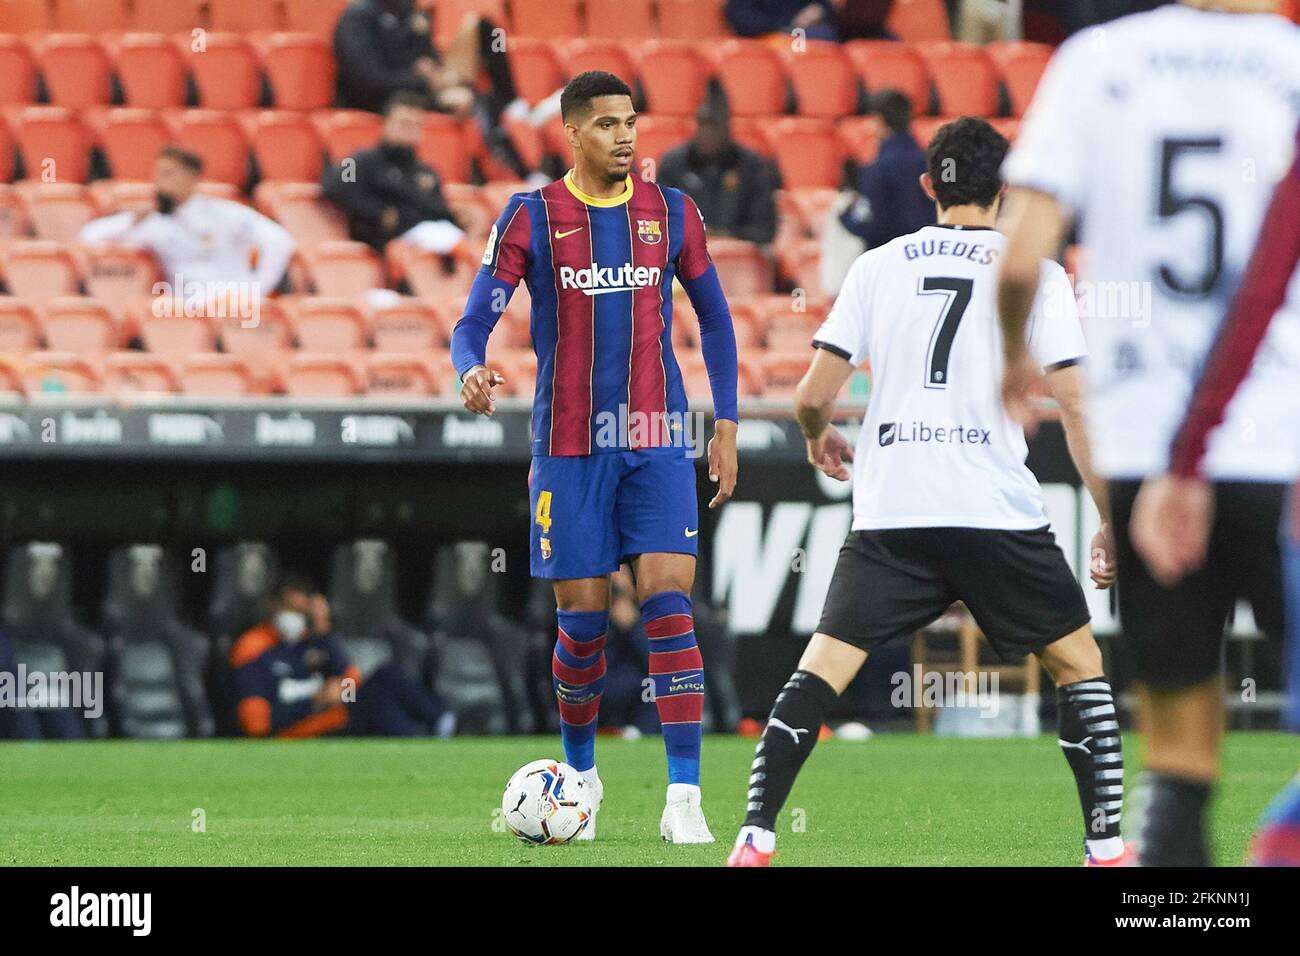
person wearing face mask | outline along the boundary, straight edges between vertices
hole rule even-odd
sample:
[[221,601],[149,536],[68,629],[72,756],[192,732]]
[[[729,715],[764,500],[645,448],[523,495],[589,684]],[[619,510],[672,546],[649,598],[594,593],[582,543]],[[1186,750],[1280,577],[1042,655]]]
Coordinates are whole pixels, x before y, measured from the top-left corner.
[[357,152],[337,167],[326,168],[321,181],[325,195],[346,212],[351,237],[382,252],[389,241],[399,238],[426,250],[465,261],[477,269],[479,255],[468,243],[444,196],[437,172],[418,157],[416,150],[421,138],[425,114],[419,97],[411,93],[396,93],[386,106],[382,141],[375,147]]
[[275,291],[284,278],[296,244],[289,232],[277,223],[241,203],[205,195],[198,190],[204,164],[199,156],[176,145],[163,148],[155,164],[155,202],[153,208],[128,211],[93,220],[84,226],[77,241],[87,244],[110,242],[146,249],[157,258],[166,281],[174,286],[174,294],[191,298],[195,282],[214,291],[229,289],[232,283],[246,284],[259,297]]
[[307,738],[338,734],[408,736],[450,732],[441,703],[430,693],[407,678],[395,662],[382,665],[364,680],[339,641],[331,636],[329,602],[306,577],[290,573],[283,578],[273,594],[267,619],[241,636],[231,649],[230,660],[237,700],[236,716],[244,735],[254,737]]

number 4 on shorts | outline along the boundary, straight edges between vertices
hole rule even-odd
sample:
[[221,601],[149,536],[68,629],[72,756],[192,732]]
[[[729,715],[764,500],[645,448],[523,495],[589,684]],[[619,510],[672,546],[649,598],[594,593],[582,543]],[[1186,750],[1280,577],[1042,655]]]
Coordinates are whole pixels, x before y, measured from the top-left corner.
[[544,490],[539,493],[537,505],[535,513],[535,521],[542,529],[544,533],[549,533],[551,522],[550,511],[551,513],[552,492],[548,490]]

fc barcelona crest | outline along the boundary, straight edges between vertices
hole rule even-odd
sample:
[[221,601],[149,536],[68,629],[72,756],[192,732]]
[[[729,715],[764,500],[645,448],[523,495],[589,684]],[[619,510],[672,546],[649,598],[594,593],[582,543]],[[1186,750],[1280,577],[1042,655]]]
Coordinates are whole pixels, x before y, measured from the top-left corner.
[[642,241],[648,244],[657,244],[662,240],[661,220],[637,220],[638,232],[638,238]]

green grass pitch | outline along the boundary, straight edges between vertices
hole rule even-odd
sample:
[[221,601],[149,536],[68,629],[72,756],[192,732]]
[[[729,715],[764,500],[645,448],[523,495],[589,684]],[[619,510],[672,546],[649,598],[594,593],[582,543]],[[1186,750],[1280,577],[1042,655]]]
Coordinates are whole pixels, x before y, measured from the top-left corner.
[[[704,807],[718,843],[702,847],[666,847],[657,836],[665,784],[662,745],[655,737],[633,742],[601,737],[597,749],[606,794],[596,843],[529,848],[501,830],[498,818],[501,790],[512,771],[531,759],[559,755],[558,739],[537,738],[426,740],[219,741],[170,743],[0,744],[0,865],[719,865],[740,822],[754,740],[706,737],[704,756]],[[780,865],[1080,865],[1081,822],[1071,775],[1053,739],[964,740],[882,734],[867,742],[827,741],[818,746],[779,821]],[[1219,864],[1238,865],[1260,810],[1295,771],[1300,751],[1293,736],[1238,732],[1227,739],[1224,786],[1214,807],[1214,834]],[[1140,756],[1137,736],[1125,736],[1129,782]],[[196,811],[201,811],[206,832],[195,832]]]

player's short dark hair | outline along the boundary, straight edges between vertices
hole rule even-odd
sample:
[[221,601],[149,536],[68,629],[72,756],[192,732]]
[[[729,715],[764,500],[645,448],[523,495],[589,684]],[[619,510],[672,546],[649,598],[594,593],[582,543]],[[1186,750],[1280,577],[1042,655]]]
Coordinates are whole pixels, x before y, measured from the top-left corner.
[[870,111],[880,117],[892,132],[898,132],[907,128],[912,118],[912,103],[906,95],[896,89],[885,89],[873,94],[870,98]]
[[1008,141],[985,120],[974,117],[963,117],[942,126],[934,135],[927,150],[927,170],[940,207],[945,209],[957,205],[972,205],[987,208],[997,199],[1002,186],[1000,170],[1009,147]]
[[287,594],[291,592],[303,593],[309,596],[318,593],[318,589],[313,579],[308,575],[302,572],[294,570],[284,571],[280,577],[272,594],[273,598],[280,600]]
[[168,158],[180,164],[196,174],[202,173],[203,159],[196,153],[177,145],[167,145],[160,152],[160,158]]
[[394,93],[388,97],[384,104],[382,116],[388,117],[396,108],[413,108],[423,110],[427,108],[426,100],[421,94],[408,90],[402,90]]
[[563,119],[568,121],[588,112],[591,108],[591,101],[596,97],[623,95],[631,97],[632,92],[628,84],[614,74],[603,71],[586,71],[575,76],[564,87],[561,94],[561,114]]

